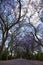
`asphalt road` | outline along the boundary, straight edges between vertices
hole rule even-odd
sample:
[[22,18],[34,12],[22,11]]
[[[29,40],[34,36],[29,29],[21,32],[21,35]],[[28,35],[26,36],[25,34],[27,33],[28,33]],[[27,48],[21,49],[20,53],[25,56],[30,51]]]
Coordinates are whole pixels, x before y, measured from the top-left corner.
[[0,65],[43,65],[43,62],[39,61],[35,61],[23,59],[16,59],[14,60],[3,61],[0,61]]

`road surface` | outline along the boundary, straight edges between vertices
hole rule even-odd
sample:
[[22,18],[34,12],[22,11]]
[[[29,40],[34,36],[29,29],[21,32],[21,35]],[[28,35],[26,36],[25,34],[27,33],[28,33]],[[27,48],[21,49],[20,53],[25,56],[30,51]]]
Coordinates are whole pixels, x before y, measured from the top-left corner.
[[43,62],[41,61],[35,61],[23,59],[16,59],[14,60],[3,61],[0,61],[0,65],[43,65]]

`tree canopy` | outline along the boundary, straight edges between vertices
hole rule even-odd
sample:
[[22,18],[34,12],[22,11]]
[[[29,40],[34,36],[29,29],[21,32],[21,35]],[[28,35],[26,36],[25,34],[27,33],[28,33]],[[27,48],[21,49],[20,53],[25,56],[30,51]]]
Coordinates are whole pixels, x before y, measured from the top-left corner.
[[4,51],[6,47],[8,51],[10,47],[11,53],[13,53],[13,51],[16,51],[14,50],[16,46],[16,50],[17,52],[17,47],[21,48],[22,45],[23,49],[25,46],[26,50],[28,48],[30,53],[34,53],[34,51],[38,51],[42,50],[43,44],[43,0],[0,0],[0,47],[1,45],[0,50],[0,55],[2,55],[3,51],[3,49]]

